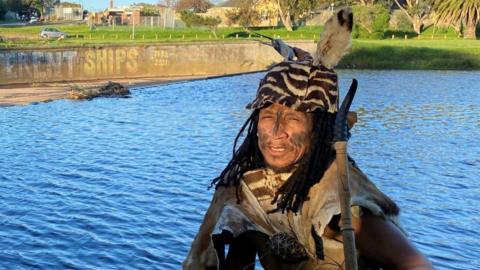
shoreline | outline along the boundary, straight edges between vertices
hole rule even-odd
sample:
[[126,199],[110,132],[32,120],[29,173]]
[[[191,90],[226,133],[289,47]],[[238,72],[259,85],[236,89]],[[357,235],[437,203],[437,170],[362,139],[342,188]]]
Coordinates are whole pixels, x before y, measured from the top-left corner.
[[220,74],[200,75],[182,76],[133,78],[125,79],[99,80],[70,82],[72,83],[61,82],[25,84],[25,83],[20,84],[0,85],[0,107],[23,106],[54,101],[54,100],[67,99],[72,86],[100,87],[106,84],[110,81],[120,83],[131,90],[137,88],[155,85],[159,85],[186,82],[186,81],[205,80],[217,78],[234,76],[262,72],[266,70],[260,70],[256,71],[229,74]]
[[101,80],[77,82],[68,83],[64,82],[58,83],[24,84],[0,85],[0,107],[21,106],[52,101],[67,98],[72,86],[78,86],[99,87],[111,81],[120,83],[130,89],[151,85],[175,83],[186,81],[207,79],[221,76],[193,76],[148,78],[117,79],[113,80]]
[[[117,79],[106,79],[85,81],[65,82],[35,83],[0,84],[0,109],[3,107],[22,106],[33,105],[40,103],[45,103],[67,98],[73,86],[88,87],[100,87],[108,83],[109,81],[119,83],[132,90],[138,88],[156,85],[161,85],[185,82],[189,81],[204,80],[242,75],[263,72],[267,71],[267,69],[253,71],[225,74],[194,75],[186,76],[158,77],[148,77]],[[445,69],[428,69],[439,71],[478,71],[477,69],[469,70]],[[350,70],[353,68],[340,65],[337,70]],[[386,70],[379,68],[380,69],[373,68],[371,69],[359,68],[365,70]],[[424,69],[396,69],[399,70],[426,70]]]

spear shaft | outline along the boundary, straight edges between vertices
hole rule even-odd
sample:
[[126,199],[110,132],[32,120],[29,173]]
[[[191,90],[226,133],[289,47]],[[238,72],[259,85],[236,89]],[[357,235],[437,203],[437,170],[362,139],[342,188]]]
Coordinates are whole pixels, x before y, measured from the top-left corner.
[[351,215],[351,198],[349,180],[348,155],[347,152],[348,130],[347,120],[348,112],[357,88],[357,81],[354,79],[350,88],[336,116],[334,131],[334,148],[336,152],[336,159],[338,179],[338,185],[340,198],[341,212],[341,218],[342,224],[341,228],[343,239],[345,263],[345,270],[357,270],[358,267],[355,243],[355,238]]
[[334,143],[334,147],[336,152],[336,161],[338,173],[339,186],[341,210],[341,219],[342,223],[341,230],[343,239],[345,262],[345,270],[357,270],[357,258],[356,253],[354,232],[351,215],[351,197],[349,185],[348,159],[347,156],[347,141],[339,141]]

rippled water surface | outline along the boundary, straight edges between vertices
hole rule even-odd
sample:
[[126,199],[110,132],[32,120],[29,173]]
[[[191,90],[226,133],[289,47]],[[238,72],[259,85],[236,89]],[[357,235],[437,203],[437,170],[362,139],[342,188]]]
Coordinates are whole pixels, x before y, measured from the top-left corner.
[[[99,99],[86,102],[59,101],[21,107],[0,108],[0,269],[179,269],[211,198],[212,190],[207,190],[210,180],[217,175],[229,159],[235,134],[248,115],[243,106],[254,96],[261,74],[239,76],[134,89],[131,99]],[[359,80],[359,91],[353,105],[359,116],[350,145],[350,152],[360,166],[380,188],[392,197],[402,207],[402,221],[415,245],[431,259],[438,269],[480,269],[480,235],[479,187],[480,149],[480,72],[341,71],[341,87],[345,90],[353,77]]]

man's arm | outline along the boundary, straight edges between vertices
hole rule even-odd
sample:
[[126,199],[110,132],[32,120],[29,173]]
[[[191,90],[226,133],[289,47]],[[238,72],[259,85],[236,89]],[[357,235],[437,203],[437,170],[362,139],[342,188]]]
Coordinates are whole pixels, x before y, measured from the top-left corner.
[[420,253],[399,229],[391,222],[370,214],[366,213],[360,218],[353,217],[353,225],[355,230],[356,240],[356,244],[362,256],[371,261],[381,266],[385,269],[416,270],[429,270],[434,269],[430,262]]

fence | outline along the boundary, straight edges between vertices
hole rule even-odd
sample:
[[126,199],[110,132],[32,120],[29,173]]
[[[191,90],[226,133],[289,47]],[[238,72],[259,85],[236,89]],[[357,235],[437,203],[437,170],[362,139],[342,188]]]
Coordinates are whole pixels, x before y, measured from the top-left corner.
[[83,9],[74,7],[75,8],[67,8],[59,7],[52,10],[54,11],[49,14],[51,16],[55,16],[57,20],[72,20],[70,21],[77,20],[82,20],[83,18]]
[[133,22],[135,22],[135,26],[144,26],[154,28],[175,28],[175,11],[170,12],[164,12],[157,16],[141,16],[137,17],[133,16],[110,16],[107,18],[105,23],[109,25],[114,27],[117,25],[132,25]]

